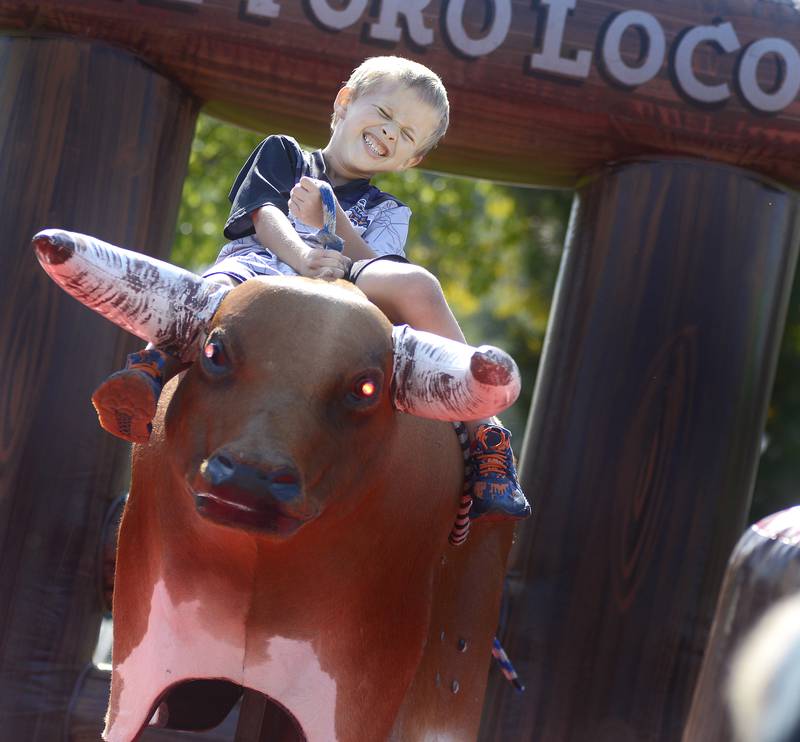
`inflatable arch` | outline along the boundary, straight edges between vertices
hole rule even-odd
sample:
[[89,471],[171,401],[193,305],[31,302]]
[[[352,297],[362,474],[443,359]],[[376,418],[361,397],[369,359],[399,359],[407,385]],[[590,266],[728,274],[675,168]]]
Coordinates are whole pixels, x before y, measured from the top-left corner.
[[511,182],[576,188],[574,209],[521,461],[523,484],[536,500],[536,513],[512,550],[505,645],[529,687],[521,699],[490,678],[481,738],[574,741],[676,740],[685,724],[726,561],[745,523],[800,235],[796,188],[800,182],[800,10],[790,0],[638,0],[628,3],[593,0],[303,0],[3,0],[0,4],[0,193],[4,267],[0,284],[0,377],[3,391],[0,421],[0,725],[10,740],[93,739],[77,709],[102,708],[81,691],[104,680],[86,668],[103,608],[97,566],[106,511],[125,483],[127,449],[98,430],[87,401],[96,382],[119,364],[133,342],[86,313],[47,282],[26,247],[33,233],[55,225],[166,255],[198,109],[265,131],[286,131],[311,144],[324,141],[332,94],[366,55],[396,53],[421,60],[441,73],[452,97],[453,129],[429,160],[431,168]]

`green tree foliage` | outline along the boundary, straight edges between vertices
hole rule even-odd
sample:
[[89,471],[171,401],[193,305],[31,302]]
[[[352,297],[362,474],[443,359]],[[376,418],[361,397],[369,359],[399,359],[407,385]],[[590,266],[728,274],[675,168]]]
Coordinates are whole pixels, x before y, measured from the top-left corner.
[[[519,363],[523,378],[522,398],[502,417],[515,434],[519,450],[536,376],[571,200],[570,192],[514,188],[482,181],[451,177],[416,169],[404,173],[385,175],[376,180],[377,185],[409,205],[414,213],[407,245],[409,258],[436,273],[470,343],[492,343],[507,349]],[[202,114],[199,120],[186,180],[173,253],[174,261],[197,272],[213,262],[222,243],[222,228],[229,212],[228,190],[241,165],[264,136],[227,125]],[[765,450],[761,460],[751,520],[800,502],[800,343],[800,282],[792,296],[767,425]]]
[[213,263],[224,241],[222,230],[230,210],[228,193],[236,175],[252,151],[263,137],[256,133],[223,123],[202,113],[199,118],[192,146],[187,175],[184,185],[175,238],[171,257],[173,261],[191,270],[200,272]]

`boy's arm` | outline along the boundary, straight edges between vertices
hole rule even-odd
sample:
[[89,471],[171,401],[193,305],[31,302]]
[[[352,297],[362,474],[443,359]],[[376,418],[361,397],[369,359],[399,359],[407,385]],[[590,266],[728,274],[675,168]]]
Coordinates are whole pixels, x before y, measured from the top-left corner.
[[343,250],[345,255],[354,261],[376,257],[376,253],[371,248],[367,242],[355,230],[352,224],[337,200],[337,210],[336,233],[344,242],[344,246]]
[[258,241],[267,249],[303,276],[333,280],[344,277],[348,270],[351,262],[350,258],[336,251],[310,247],[300,238],[289,220],[281,210],[272,204],[268,204],[251,213]]

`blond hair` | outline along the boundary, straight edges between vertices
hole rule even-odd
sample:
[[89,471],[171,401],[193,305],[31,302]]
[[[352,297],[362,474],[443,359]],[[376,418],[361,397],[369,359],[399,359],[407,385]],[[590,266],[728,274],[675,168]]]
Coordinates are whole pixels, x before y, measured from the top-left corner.
[[[439,122],[430,138],[418,151],[418,155],[424,155],[436,146],[447,130],[449,123],[449,103],[446,90],[439,76],[427,67],[417,62],[397,56],[379,56],[365,59],[351,74],[345,85],[352,90],[352,100],[373,90],[380,85],[388,83],[400,84],[414,91],[422,102],[433,108],[439,115]],[[332,131],[337,121],[337,117],[334,112],[331,121]]]

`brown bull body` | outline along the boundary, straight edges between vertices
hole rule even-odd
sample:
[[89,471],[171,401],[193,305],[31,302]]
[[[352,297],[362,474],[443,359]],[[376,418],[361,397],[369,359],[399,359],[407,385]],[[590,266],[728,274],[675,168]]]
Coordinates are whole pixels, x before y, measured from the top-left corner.
[[[447,542],[462,488],[463,458],[452,425],[396,412],[389,402],[392,329],[386,318],[353,287],[297,278],[252,280],[229,292],[215,315],[209,332],[217,355],[203,357],[164,390],[150,443],[134,450],[131,492],[120,530],[114,601],[115,635],[112,686],[105,738],[114,742],[127,742],[140,733],[162,700],[169,710],[170,690],[191,679],[220,679],[261,692],[291,713],[308,741],[467,740],[476,738],[512,525],[476,523],[465,545],[454,549]],[[211,460],[248,468],[255,478],[287,484],[267,506],[245,499],[259,487],[219,484],[209,472]],[[373,397],[353,393],[365,377],[377,386]]]

